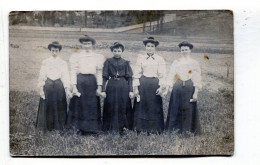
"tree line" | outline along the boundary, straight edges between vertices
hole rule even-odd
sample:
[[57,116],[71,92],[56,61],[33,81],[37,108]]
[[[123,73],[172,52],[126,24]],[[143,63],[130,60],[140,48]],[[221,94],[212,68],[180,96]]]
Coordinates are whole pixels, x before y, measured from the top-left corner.
[[15,25],[38,26],[49,26],[53,27],[57,26],[64,27],[70,27],[103,28],[110,28],[121,27],[138,24],[144,24],[145,29],[145,22],[150,22],[157,21],[158,26],[162,26],[163,20],[165,13],[164,11],[152,10],[145,10],[141,11],[135,10],[133,11],[15,11],[10,13],[9,17],[10,25]]

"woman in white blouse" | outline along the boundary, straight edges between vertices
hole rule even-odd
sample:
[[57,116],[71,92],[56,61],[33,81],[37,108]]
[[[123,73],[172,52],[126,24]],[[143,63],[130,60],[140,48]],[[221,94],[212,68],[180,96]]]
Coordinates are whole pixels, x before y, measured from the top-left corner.
[[73,86],[73,96],[70,102],[67,123],[68,127],[74,127],[78,129],[78,133],[83,135],[100,133],[101,129],[101,114],[100,101],[102,82],[102,71],[104,60],[103,56],[94,52],[93,47],[96,43],[95,39],[94,39],[87,35],[86,35],[78,40],[82,45],[84,50],[73,54],[70,59],[71,75],[71,82]]
[[199,63],[190,56],[193,45],[188,42],[184,41],[179,44],[181,51],[181,58],[175,60],[171,66],[169,74],[167,79],[167,83],[171,92],[171,95],[168,112],[166,124],[166,129],[170,131],[174,130],[178,130],[180,133],[191,132],[196,134],[200,133],[200,129],[199,114],[197,107],[198,91],[202,88],[201,81],[201,71]]
[[156,53],[155,49],[159,45],[159,41],[155,40],[154,37],[149,37],[143,41],[146,49],[146,53],[138,56],[133,76],[134,80],[133,81],[134,93],[136,97],[134,104],[134,129],[138,132],[143,131],[148,133],[161,133],[164,129],[164,123],[163,110],[162,99],[161,95],[162,95],[165,83],[166,67],[164,59]]
[[42,62],[42,65],[40,71],[40,75],[38,81],[38,85],[40,89],[40,100],[37,118],[36,127],[44,131],[58,130],[62,130],[65,126],[67,114],[67,109],[66,92],[68,97],[70,97],[70,93],[69,88],[70,84],[69,79],[69,74],[68,70],[67,63],[61,59],[58,55],[62,48],[62,46],[57,42],[53,42],[47,46],[50,51],[52,56]]

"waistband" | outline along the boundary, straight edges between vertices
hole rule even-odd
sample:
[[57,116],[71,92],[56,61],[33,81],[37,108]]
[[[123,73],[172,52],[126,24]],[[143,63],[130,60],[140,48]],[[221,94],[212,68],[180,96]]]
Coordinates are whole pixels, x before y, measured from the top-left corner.
[[125,80],[126,79],[125,76],[116,76],[118,77],[115,76],[110,78],[116,80],[124,79]]
[[59,78],[55,80],[53,80],[47,77],[46,81],[56,82],[57,81],[61,81],[61,79]]
[[80,73],[76,76],[96,76],[93,74],[84,74]]

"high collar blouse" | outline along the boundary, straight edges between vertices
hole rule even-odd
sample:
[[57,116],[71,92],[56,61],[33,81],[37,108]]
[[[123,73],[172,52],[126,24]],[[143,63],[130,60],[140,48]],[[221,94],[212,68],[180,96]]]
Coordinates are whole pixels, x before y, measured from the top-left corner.
[[102,91],[105,91],[105,85],[108,79],[111,78],[117,77],[121,78],[125,78],[128,82],[130,92],[131,91],[133,91],[132,86],[132,79],[133,73],[130,64],[130,62],[125,60],[122,58],[116,58],[112,57],[112,58],[107,59],[104,64],[103,73],[103,86]]
[[200,64],[195,60],[189,57],[186,58],[182,57],[177,60],[174,61],[171,66],[169,74],[167,78],[167,84],[171,87],[173,87],[173,84],[179,79],[183,81],[187,81],[187,80],[191,79],[195,87],[201,88],[202,87],[201,82],[201,73]]
[[68,88],[70,85],[69,73],[67,63],[58,57],[57,58],[51,57],[47,59],[46,59],[43,61],[41,66],[40,73],[38,81],[38,85],[39,87],[43,87],[45,84],[45,82],[47,79],[48,78],[54,81],[54,80],[61,79],[62,82],[65,88]]
[[154,54],[151,56],[150,56],[147,54],[142,54],[138,56],[136,64],[134,71],[134,75],[133,78],[134,78],[133,82],[133,86],[138,86],[140,85],[139,78],[142,76],[151,77],[155,77],[159,79],[159,85],[161,86],[165,85],[166,68],[166,64],[164,58],[156,54]]
[[102,85],[102,71],[104,60],[104,56],[93,52],[88,53],[84,50],[77,53],[72,54],[72,55],[69,61],[70,61],[71,73],[71,83],[74,85],[78,84],[77,83],[77,74],[92,74],[96,76],[97,81],[97,85]]

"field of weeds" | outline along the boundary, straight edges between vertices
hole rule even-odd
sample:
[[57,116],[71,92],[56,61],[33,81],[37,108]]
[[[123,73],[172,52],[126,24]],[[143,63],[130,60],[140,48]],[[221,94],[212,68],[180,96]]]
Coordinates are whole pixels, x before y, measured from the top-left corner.
[[[183,40],[188,40],[193,43],[196,49],[194,49],[193,58],[201,63],[203,87],[199,94],[199,107],[202,130],[202,134],[198,136],[190,134],[188,137],[174,133],[164,133],[160,135],[151,135],[141,134],[137,136],[135,132],[128,131],[124,137],[117,134],[102,134],[97,137],[89,136],[78,136],[74,130],[60,132],[56,131],[50,132],[44,135],[36,130],[35,126],[39,97],[37,85],[37,80],[42,60],[46,59],[50,56],[46,45],[53,41],[58,41],[64,46],[60,54],[61,58],[67,61],[72,53],[76,51],[75,46],[80,46],[77,40],[83,33],[79,32],[51,32],[37,31],[33,32],[12,30],[10,33],[10,96],[10,154],[18,156],[76,156],[99,155],[231,155],[234,151],[234,93],[233,44],[230,40],[225,40],[198,38],[185,38],[169,36],[154,36],[161,41],[157,52],[166,60],[168,70],[174,59],[179,57],[177,44]],[[147,36],[136,34],[113,34],[93,33],[89,35],[97,39],[96,51],[107,58],[112,56],[109,47],[113,42],[118,41],[123,43],[126,48],[123,57],[131,62],[132,67],[134,67],[137,56],[145,50],[142,44],[142,39]],[[164,107],[165,119],[167,114],[169,99],[169,95],[164,100]],[[227,78],[227,70],[229,67],[229,74]]]

